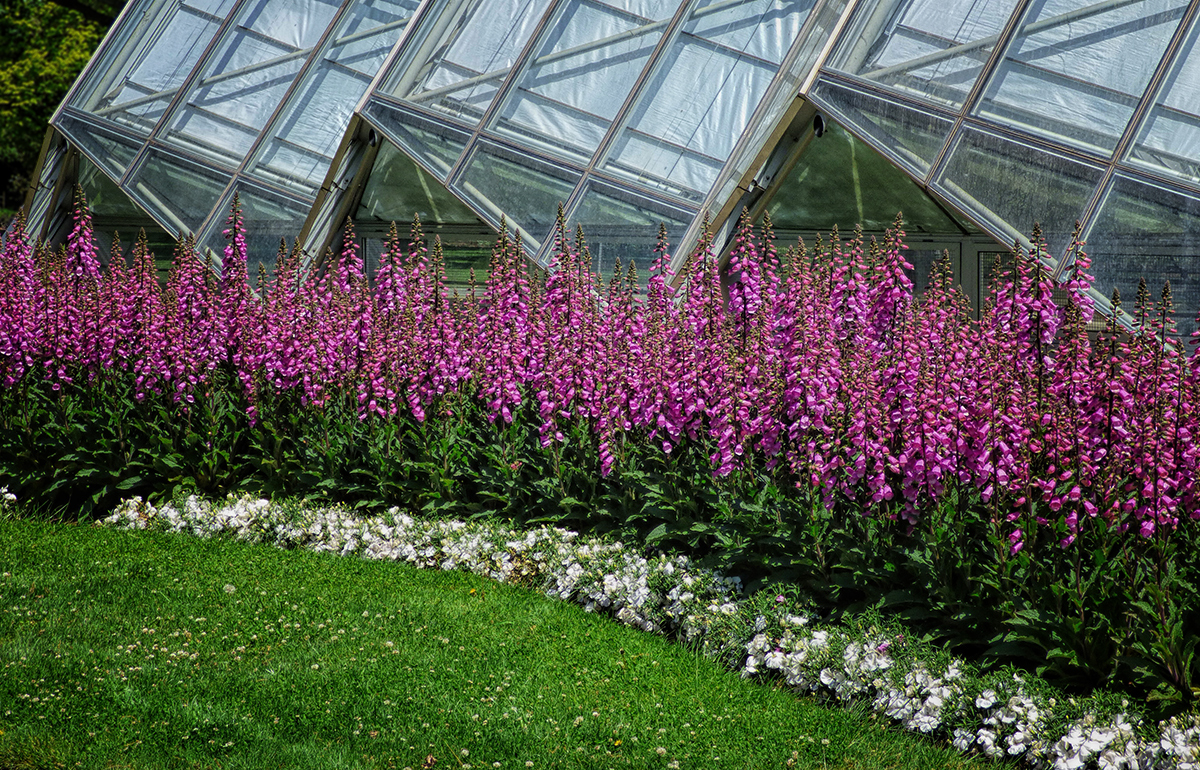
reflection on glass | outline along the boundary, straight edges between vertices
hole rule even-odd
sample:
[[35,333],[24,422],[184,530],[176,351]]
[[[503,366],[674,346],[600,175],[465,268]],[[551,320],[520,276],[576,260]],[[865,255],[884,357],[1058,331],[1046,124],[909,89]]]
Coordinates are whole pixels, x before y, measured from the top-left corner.
[[335,0],[255,0],[242,8],[242,17],[206,66],[203,74],[169,122],[166,140],[176,146],[215,161],[235,167],[244,159],[255,139],[285,95],[293,80],[332,19],[339,5]]
[[829,231],[835,225],[844,232],[852,230],[855,224],[861,223],[865,231],[882,231],[890,227],[899,211],[903,213],[905,229],[911,233],[931,233],[960,234],[963,229],[906,174],[865,144],[835,124],[829,124],[821,137],[813,137],[807,148],[773,193],[768,210],[777,229]]
[[212,170],[206,169],[157,149],[152,149],[132,180],[132,194],[165,228],[180,236],[197,231],[216,204],[228,181],[224,176]]
[[83,84],[72,101],[73,106],[147,135],[151,130],[205,49],[235,0],[144,0],[128,13],[122,26],[104,50],[103,56],[93,63]]
[[367,117],[383,132],[436,177],[445,183],[451,170],[465,148],[469,135],[459,129],[444,125],[418,115],[412,114],[393,104],[371,100],[366,110]]
[[1200,183],[1200,47],[1196,46],[1200,34],[1200,25],[1196,25],[1177,54],[1175,64],[1153,105],[1138,137],[1132,148],[1129,160],[1134,164],[1177,177],[1194,184]]
[[948,3],[944,0],[879,0],[861,8],[851,29],[844,36],[832,60],[832,68],[953,109],[960,108],[981,71],[1016,5],[1018,0],[980,0]]
[[991,224],[1008,238],[1027,240],[1035,223],[1040,223],[1053,263],[1062,255],[1070,241],[1075,222],[1080,218],[1101,176],[1100,169],[972,128],[966,128],[938,182],[947,197]]
[[[290,246],[302,227],[309,208],[306,204],[261,191],[239,182],[237,189],[246,233],[247,251],[247,274],[252,287],[257,286],[260,263],[265,269],[270,278],[281,243],[285,238]],[[231,195],[223,199],[218,214],[202,241],[201,254],[207,249],[214,255],[213,264],[219,266],[228,239],[223,235],[232,203]]]
[[380,148],[365,186],[359,206],[354,218],[356,222],[375,221],[404,223],[411,222],[418,215],[424,224],[472,223],[479,224],[478,217],[437,180],[429,175],[402,152],[390,143],[384,143]]
[[841,121],[857,129],[860,135],[872,138],[880,149],[918,177],[925,177],[941,150],[952,126],[948,118],[940,117],[931,110],[917,110],[827,81],[821,81],[814,90],[813,99],[836,114]]
[[554,223],[558,206],[566,202],[579,179],[579,173],[536,161],[488,144],[480,144],[472,154],[456,186],[460,193],[495,226],[503,219],[524,231],[525,244],[533,254],[537,250]]
[[500,112],[494,129],[543,150],[585,163],[600,142],[663,33],[678,4],[676,0],[615,1],[606,3],[595,0],[565,0],[538,45],[535,53]]
[[810,0],[700,0],[639,96],[638,101],[603,166],[607,172],[693,203],[699,203],[709,191],[770,84],[814,3]]
[[570,219],[569,226],[574,233],[576,226],[582,226],[587,246],[593,258],[593,269],[606,280],[610,278],[618,260],[626,271],[631,263],[636,265],[639,281],[644,285],[648,280],[660,224],[665,225],[670,243],[678,243],[696,212],[666,206],[626,192],[592,183],[585,192]]
[[1186,8],[1186,0],[1146,0],[1128,3],[1098,3],[1093,0],[1044,0],[1026,20],[997,71],[979,108],[980,115],[1091,149],[1111,151],[1124,130]]
[[364,0],[354,4],[340,20],[337,29],[319,53],[303,82],[291,96],[281,115],[269,129],[270,135],[251,167],[251,174],[309,197],[314,196],[321,184],[357,104],[418,5],[417,0]]
[[101,129],[91,124],[74,118],[68,113],[64,113],[55,124],[57,128],[96,162],[114,179],[120,179],[133,161],[140,146],[129,139]]
[[1195,316],[1200,307],[1200,198],[1118,175],[1088,237],[1087,251],[1092,260],[1091,272],[1096,278],[1094,286],[1099,294],[1109,298],[1114,287],[1120,289],[1124,311],[1134,313],[1134,301],[1140,279],[1145,277],[1153,299],[1157,302],[1164,283],[1170,280],[1178,330],[1186,337],[1195,329]]
[[471,125],[477,124],[546,10],[549,0],[444,0],[424,18],[423,36],[407,45],[408,55],[402,62],[387,90],[396,96],[447,115]]

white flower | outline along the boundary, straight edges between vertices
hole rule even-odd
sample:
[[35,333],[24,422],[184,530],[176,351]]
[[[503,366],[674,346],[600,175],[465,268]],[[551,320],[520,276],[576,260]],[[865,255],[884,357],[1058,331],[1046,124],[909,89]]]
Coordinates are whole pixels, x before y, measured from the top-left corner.
[[225,593],[230,594],[234,593],[237,590],[235,586],[231,584],[226,584],[223,589]]
[[1035,737],[1029,724],[1023,722],[1018,724],[1016,731],[1007,738],[1008,748],[1007,752],[1009,755],[1016,756],[1026,752],[1034,742]]
[[976,707],[983,709],[987,709],[994,705],[997,701],[997,695],[995,691],[990,689],[984,691],[976,698],[975,703]]
[[996,757],[1002,756],[1003,753],[996,744],[997,734],[991,729],[984,728],[978,731],[976,739],[982,750],[987,756]]

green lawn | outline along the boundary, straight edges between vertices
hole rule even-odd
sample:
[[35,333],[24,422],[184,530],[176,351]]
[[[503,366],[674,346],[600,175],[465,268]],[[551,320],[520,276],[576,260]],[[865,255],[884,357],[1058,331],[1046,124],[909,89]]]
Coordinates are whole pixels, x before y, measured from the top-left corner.
[[803,701],[789,692],[742,680],[689,650],[534,593],[464,574],[420,570],[404,565],[151,533],[109,531],[80,525],[5,520],[0,531],[0,768],[372,768],[675,767],[940,768],[984,765],[872,721],[869,716]]

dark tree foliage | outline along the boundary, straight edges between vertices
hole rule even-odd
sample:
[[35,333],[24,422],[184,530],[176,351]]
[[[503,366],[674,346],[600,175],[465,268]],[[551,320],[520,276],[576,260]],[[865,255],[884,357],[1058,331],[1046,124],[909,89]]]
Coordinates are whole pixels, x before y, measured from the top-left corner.
[[21,205],[51,115],[90,56],[106,30],[123,6],[123,0],[5,0],[0,6],[0,105],[0,223],[7,219],[5,213]]

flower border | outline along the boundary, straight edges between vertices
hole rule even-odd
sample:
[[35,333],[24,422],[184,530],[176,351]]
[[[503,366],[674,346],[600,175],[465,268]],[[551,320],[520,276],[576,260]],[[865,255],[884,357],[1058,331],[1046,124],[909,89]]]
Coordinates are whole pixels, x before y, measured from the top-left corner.
[[1010,669],[987,673],[905,636],[902,629],[869,615],[839,625],[821,624],[794,598],[765,592],[744,596],[740,580],[694,564],[687,556],[642,556],[636,549],[552,527],[539,527],[521,531],[500,522],[415,519],[393,507],[385,515],[362,518],[343,506],[315,507],[296,502],[278,503],[245,495],[214,503],[193,495],[158,507],[134,496],[97,525],[188,534],[200,537],[229,536],[248,542],[407,562],[422,568],[461,570],[578,603],[588,612],[605,612],[624,624],[676,638],[749,677],[779,677],[797,691],[838,702],[868,702],[874,711],[915,732],[947,739],[956,749],[1058,770],[1171,768],[1200,770],[1200,714],[1147,723],[1127,701],[1108,694],[1070,699],[1034,677]]

